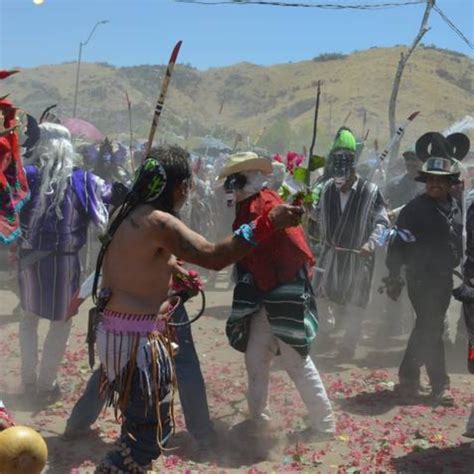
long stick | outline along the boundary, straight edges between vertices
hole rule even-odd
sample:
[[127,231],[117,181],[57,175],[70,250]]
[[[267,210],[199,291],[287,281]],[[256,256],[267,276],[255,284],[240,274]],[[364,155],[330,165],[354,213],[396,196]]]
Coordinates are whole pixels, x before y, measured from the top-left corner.
[[256,147],[262,138],[266,130],[266,127],[264,126],[260,133],[258,135],[253,145],[254,149]]
[[345,126],[347,122],[352,114],[352,113],[351,109],[346,116],[346,118],[344,120],[343,125]]
[[236,137],[235,139],[233,148],[232,153],[235,153],[237,149],[237,147],[242,140],[242,136],[241,134],[237,132]]
[[[214,139],[215,134],[217,130],[218,124],[218,119],[219,117],[222,113],[226,99],[225,95],[221,102],[220,107],[215,117],[213,130],[211,132],[210,139]],[[210,140],[209,140],[205,150],[205,157],[209,156],[208,155],[208,151],[210,146]]]
[[[435,0],[426,0],[426,6],[422,21],[418,32],[410,48],[405,55],[402,51],[395,75],[392,88],[389,104],[388,116],[389,122],[390,137],[393,137],[396,132],[396,111],[397,99],[404,69],[409,59],[416,48],[421,41],[424,35],[429,31],[428,24],[429,17],[432,9],[435,5]],[[392,166],[398,154],[399,146],[399,141],[392,149],[389,158],[389,166]]]
[[313,126],[313,131],[312,140],[309,151],[308,162],[308,171],[305,178],[305,182],[306,186],[310,186],[310,170],[309,172],[310,167],[311,159],[313,155],[317,136],[317,131],[318,119],[320,103],[321,85],[320,79],[317,84],[317,91],[315,108]]
[[129,96],[127,92],[125,92],[127,104],[129,120],[129,126],[130,140],[129,145],[130,161],[132,169],[132,173],[136,172],[135,171],[135,162],[134,160],[132,146],[133,148],[133,132],[132,117],[132,113],[131,102]]
[[163,108],[166,95],[171,78],[172,73],[175,65],[180,48],[182,44],[182,41],[178,41],[173,50],[171,55],[162,85],[160,93],[155,109],[152,124],[149,135],[147,144],[146,149],[145,158],[149,153],[153,144],[154,137]]
[[366,132],[367,122],[367,109],[364,108],[363,110],[362,117],[362,132],[361,136],[363,137],[364,136]]
[[337,251],[344,252],[346,252],[351,253],[359,255],[361,254],[361,251],[356,249],[347,248],[341,247],[337,247],[337,246],[333,248]]
[[395,146],[399,144],[404,134],[406,127],[419,115],[420,111],[416,111],[411,114],[404,123],[401,124],[392,136],[389,142],[382,152],[379,156],[379,160],[383,163],[385,159],[389,154],[393,148]]
[[[380,169],[384,183],[386,179],[386,170],[383,166],[387,157],[390,154],[394,147],[398,148],[407,126],[418,116],[420,112],[416,111],[411,114],[404,123],[400,125],[383,150],[378,156],[378,159],[375,166],[372,169],[367,180],[371,181],[377,169]],[[378,153],[378,142],[375,148]]]

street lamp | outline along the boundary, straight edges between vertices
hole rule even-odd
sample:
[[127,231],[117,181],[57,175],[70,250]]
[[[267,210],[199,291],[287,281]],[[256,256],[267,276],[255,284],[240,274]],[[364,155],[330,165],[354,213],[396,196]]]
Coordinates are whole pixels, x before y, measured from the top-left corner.
[[82,53],[82,48],[88,44],[98,26],[104,24],[109,23],[108,19],[97,22],[92,29],[87,39],[84,43],[80,41],[78,58],[77,63],[76,76],[75,91],[74,96],[73,115],[73,119],[76,115],[77,102],[79,82],[80,68]]

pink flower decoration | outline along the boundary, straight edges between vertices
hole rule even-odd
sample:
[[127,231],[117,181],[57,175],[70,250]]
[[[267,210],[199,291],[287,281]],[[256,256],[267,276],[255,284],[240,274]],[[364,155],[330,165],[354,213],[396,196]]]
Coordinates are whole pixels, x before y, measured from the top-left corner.
[[189,292],[190,294],[194,294],[203,289],[203,284],[199,276],[198,272],[193,270],[189,270],[187,275],[183,273],[176,274],[173,278],[171,288],[174,292],[178,293],[183,292]]
[[288,151],[286,159],[287,169],[288,172],[293,173],[293,172],[295,168],[301,166],[305,159],[304,155],[301,155],[296,152],[292,151]]

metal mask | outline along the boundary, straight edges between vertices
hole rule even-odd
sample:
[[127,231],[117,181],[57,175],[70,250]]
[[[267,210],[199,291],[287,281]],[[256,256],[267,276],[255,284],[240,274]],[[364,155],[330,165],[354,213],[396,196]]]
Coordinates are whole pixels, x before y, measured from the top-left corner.
[[354,153],[348,151],[342,150],[338,150],[333,154],[334,172],[334,178],[344,178],[349,179],[353,173],[354,167]]

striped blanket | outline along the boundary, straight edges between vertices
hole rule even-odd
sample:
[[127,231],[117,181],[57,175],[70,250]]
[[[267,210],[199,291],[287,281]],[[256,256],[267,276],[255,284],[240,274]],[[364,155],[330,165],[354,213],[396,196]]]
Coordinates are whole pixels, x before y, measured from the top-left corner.
[[264,293],[258,290],[254,284],[251,273],[241,273],[235,288],[231,313],[226,323],[226,332],[230,345],[241,353],[246,351],[249,334],[251,317],[264,306],[274,335],[282,341],[294,348],[297,352],[304,356],[308,354],[310,345],[317,333],[318,327],[317,309],[311,286],[307,277],[301,272],[295,281],[283,284],[272,290]]
[[378,240],[389,224],[386,214],[383,198],[376,185],[358,178],[354,184],[345,208],[341,207],[340,193],[332,178],[323,186],[320,199],[316,209],[315,218],[319,226],[321,242],[321,248],[318,257],[318,267],[325,271],[315,273],[314,288],[317,296],[325,297],[331,301],[341,305],[352,305],[363,308],[367,307],[369,302],[375,261],[373,256],[366,257],[355,252],[341,251],[337,248],[357,250],[367,243],[372,245],[374,249]]

